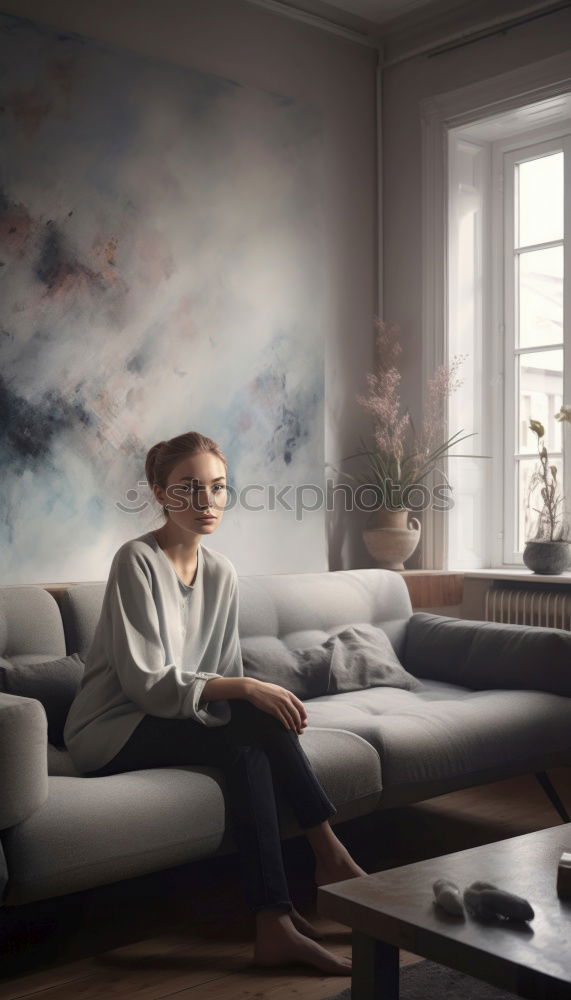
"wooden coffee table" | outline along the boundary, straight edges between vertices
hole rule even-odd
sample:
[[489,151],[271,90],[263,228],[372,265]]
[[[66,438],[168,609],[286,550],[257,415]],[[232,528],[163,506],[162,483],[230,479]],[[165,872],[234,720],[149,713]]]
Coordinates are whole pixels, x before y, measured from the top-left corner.
[[[319,913],[353,928],[352,1000],[399,1000],[399,948],[480,979],[529,1000],[571,1000],[571,901],[558,898],[556,886],[558,862],[563,851],[571,851],[571,822],[547,829],[318,888],[317,905]],[[536,914],[528,923],[503,922],[499,918],[488,924],[466,913],[464,918],[453,917],[434,905],[433,881],[444,876],[456,883],[461,891],[474,881],[486,881],[528,899]]]

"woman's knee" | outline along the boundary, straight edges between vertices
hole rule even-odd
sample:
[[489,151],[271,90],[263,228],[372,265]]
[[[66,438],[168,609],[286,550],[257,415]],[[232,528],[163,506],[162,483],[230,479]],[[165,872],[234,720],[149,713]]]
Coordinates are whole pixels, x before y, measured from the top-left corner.
[[229,742],[222,747],[217,757],[216,763],[225,774],[230,777],[233,782],[232,787],[233,792],[238,792],[238,786],[243,791],[243,777],[249,774],[249,782],[256,781],[259,775],[270,773],[270,765],[262,743],[258,741],[243,741]]
[[285,732],[286,730],[281,720],[250,702],[245,700],[232,702],[232,712],[237,722],[241,721],[251,727],[250,731],[254,734],[256,733],[260,734],[279,731]]

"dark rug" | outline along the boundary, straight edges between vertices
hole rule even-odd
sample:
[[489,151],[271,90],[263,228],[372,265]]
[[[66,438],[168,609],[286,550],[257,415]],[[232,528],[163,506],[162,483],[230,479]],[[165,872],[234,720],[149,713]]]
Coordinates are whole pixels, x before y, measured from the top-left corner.
[[[515,1000],[516,995],[505,991],[477,979],[428,960],[424,960],[400,969],[400,1000],[432,1000],[436,997],[445,995],[448,1000]],[[348,988],[330,998],[330,1000],[351,1000],[351,989]]]

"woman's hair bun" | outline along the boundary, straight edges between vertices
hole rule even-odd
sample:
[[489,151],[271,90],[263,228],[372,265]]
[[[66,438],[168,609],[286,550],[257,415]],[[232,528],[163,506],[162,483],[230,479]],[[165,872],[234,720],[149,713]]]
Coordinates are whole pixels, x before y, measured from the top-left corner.
[[147,454],[145,462],[145,471],[148,482],[151,489],[155,481],[154,471],[155,469],[156,460],[158,453],[167,442],[164,440],[157,443],[150,448]]

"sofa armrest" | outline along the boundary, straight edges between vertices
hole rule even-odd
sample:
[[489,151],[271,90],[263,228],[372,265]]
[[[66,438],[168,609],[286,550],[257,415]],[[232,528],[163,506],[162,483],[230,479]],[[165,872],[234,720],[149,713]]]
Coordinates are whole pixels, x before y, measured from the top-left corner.
[[25,819],[48,799],[47,737],[47,717],[42,704],[35,699],[0,692],[0,831],[15,825]]
[[476,690],[501,689],[536,690],[571,697],[571,632],[553,628],[466,620],[420,612],[412,615],[408,622],[403,654],[403,664],[414,676],[447,682]]

